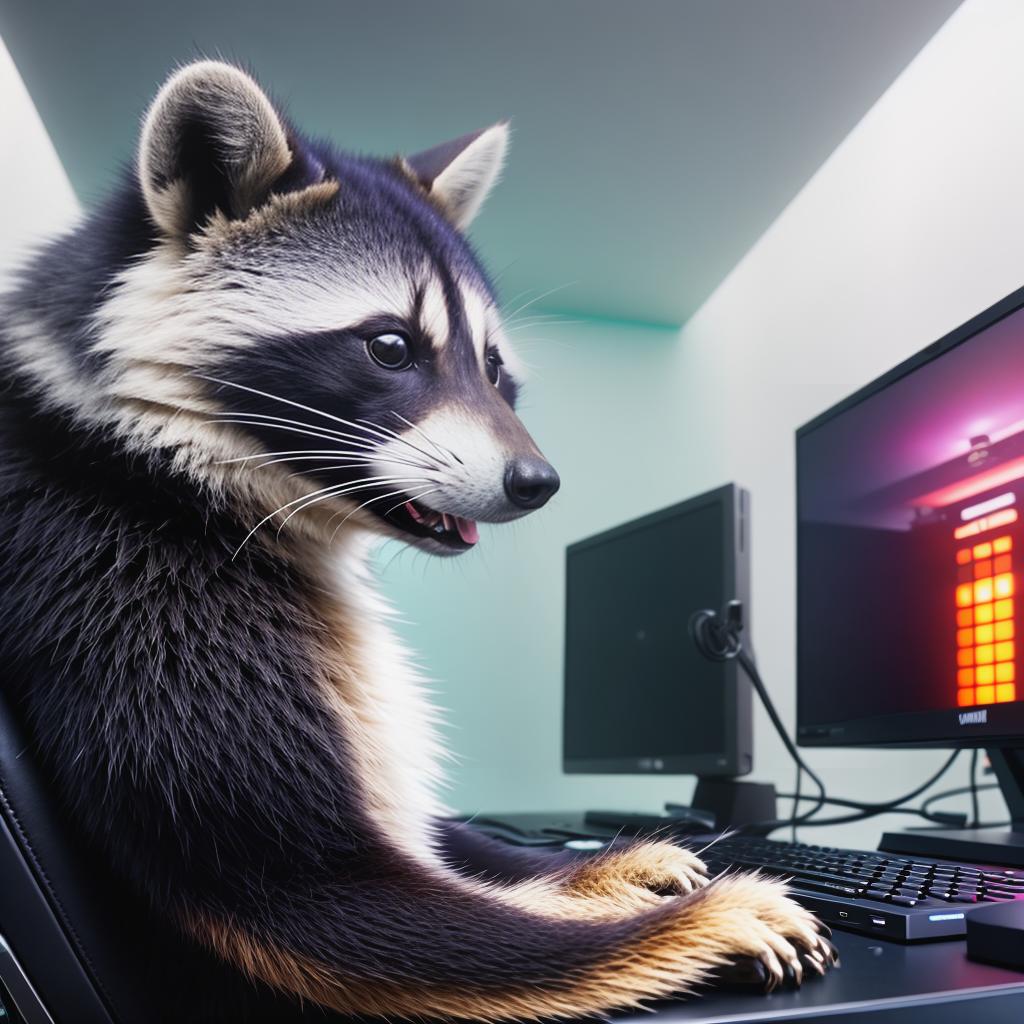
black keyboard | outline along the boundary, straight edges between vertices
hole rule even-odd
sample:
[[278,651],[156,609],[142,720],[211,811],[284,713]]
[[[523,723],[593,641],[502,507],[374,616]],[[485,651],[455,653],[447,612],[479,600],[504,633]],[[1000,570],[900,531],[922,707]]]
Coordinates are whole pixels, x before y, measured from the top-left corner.
[[[904,942],[963,936],[967,914],[976,905],[1024,898],[1024,871],[998,867],[900,856],[888,853],[775,841],[759,837],[732,835],[711,844],[700,855],[714,875],[730,867],[757,868],[769,875],[788,878],[795,897],[829,924]],[[699,849],[701,844],[688,840],[687,845]]]

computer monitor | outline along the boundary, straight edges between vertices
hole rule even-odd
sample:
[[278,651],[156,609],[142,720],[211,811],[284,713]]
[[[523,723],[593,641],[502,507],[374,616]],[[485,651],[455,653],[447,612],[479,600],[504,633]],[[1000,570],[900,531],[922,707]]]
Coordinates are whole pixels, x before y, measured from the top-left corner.
[[751,771],[752,743],[750,688],[735,662],[711,663],[698,653],[687,631],[691,614],[705,608],[717,609],[736,597],[749,609],[749,497],[741,488],[731,484],[572,544],[567,548],[564,689],[563,765],[567,773],[694,774],[703,777],[733,777]]
[[[1024,829],[1024,761],[1015,748],[1024,747],[1024,659],[1020,657],[1024,616],[1024,300],[1023,288],[802,427],[797,431],[797,572],[798,584],[797,731],[800,744],[811,746],[885,745],[947,747],[989,747],[1012,812]],[[1024,830],[1015,837],[1001,832],[1003,863],[1019,837],[1024,858]],[[908,852],[938,852],[918,845]]]

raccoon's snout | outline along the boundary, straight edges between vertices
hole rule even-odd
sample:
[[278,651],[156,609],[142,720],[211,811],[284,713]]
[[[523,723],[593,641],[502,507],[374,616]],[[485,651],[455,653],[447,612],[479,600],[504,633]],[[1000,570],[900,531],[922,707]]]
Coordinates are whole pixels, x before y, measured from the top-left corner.
[[558,491],[560,484],[559,475],[551,465],[543,459],[535,457],[517,457],[509,463],[504,479],[504,490],[509,500],[520,509],[531,510],[542,507]]

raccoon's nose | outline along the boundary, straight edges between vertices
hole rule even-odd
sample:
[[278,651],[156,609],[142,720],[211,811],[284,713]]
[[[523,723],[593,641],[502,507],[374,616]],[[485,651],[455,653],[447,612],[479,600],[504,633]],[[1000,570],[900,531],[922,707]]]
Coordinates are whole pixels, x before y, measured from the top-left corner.
[[534,457],[519,457],[509,463],[505,476],[504,483],[505,492],[514,505],[524,509],[535,509],[544,505],[557,491],[560,485],[560,478],[552,466],[542,459]]

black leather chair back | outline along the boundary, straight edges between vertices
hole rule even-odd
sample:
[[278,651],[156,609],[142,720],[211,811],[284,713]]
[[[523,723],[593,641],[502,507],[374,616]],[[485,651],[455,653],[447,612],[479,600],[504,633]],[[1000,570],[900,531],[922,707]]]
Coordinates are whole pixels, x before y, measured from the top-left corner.
[[[24,976],[7,986],[29,1024],[48,1024],[25,995],[24,980],[33,988],[55,1024],[256,1024],[335,1019],[314,1007],[299,1005],[249,981],[173,931],[150,911],[144,901],[128,894],[66,820],[37,763],[15,709],[0,688],[0,933]],[[0,947],[0,971],[4,971],[4,954]]]

